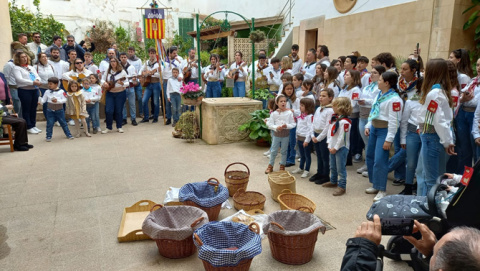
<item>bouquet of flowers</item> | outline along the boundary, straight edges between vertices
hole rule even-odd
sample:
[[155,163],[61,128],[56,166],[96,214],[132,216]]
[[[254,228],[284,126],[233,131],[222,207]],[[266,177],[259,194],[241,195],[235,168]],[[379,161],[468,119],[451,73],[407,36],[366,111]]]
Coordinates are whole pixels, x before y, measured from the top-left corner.
[[195,83],[191,82],[187,84],[182,84],[184,85],[180,88],[180,92],[181,92],[184,99],[189,99],[196,100],[200,97],[204,97],[204,93],[199,85]]

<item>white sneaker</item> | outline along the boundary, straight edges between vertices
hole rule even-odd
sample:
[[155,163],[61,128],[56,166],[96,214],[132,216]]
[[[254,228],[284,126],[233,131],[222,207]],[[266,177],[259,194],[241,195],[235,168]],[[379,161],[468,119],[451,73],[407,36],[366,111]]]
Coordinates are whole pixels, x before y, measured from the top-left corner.
[[75,126],[75,123],[73,119],[72,119],[67,123],[71,126]]
[[387,195],[386,191],[379,191],[373,200],[375,202],[381,199],[386,196],[387,196]]
[[298,162],[302,161],[301,160],[301,158],[298,158]]
[[308,171],[304,171],[302,175],[301,174],[301,178],[307,178],[309,176],[309,172]]
[[360,174],[361,174],[366,171],[367,171],[367,166],[365,163],[363,166],[358,169],[357,168],[357,173]]
[[304,170],[299,168],[296,169],[291,172],[294,174],[298,174],[303,173]]
[[100,132],[103,134],[106,134],[112,131],[108,129],[106,129]]
[[271,155],[269,153],[266,157],[269,159],[270,159]]
[[102,132],[101,128],[99,126],[97,129],[98,132]]
[[38,132],[33,128],[29,129],[26,131],[30,134],[38,134]]
[[365,193],[370,194],[374,194],[379,192],[380,191],[372,187],[370,187],[366,189],[365,192]]
[[121,128],[120,127],[117,131],[120,133],[124,133],[124,130]]
[[42,131],[42,130],[36,127],[31,128],[34,129],[39,133],[43,132]]
[[59,122],[57,120],[55,123],[55,126],[59,126],[57,127],[61,126]]
[[364,171],[363,173],[362,171],[362,176],[368,178],[368,171]]
[[269,149],[268,151],[263,153],[264,157],[265,156],[271,155],[269,154],[271,153]]

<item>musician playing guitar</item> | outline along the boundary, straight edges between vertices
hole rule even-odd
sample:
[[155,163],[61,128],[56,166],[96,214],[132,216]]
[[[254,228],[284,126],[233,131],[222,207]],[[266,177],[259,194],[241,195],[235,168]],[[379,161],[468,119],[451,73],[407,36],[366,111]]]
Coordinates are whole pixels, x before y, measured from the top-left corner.
[[161,68],[157,60],[157,56],[155,48],[148,48],[149,60],[145,62],[140,72],[143,76],[151,76],[151,80],[145,90],[142,100],[144,116],[141,123],[149,122],[149,113],[148,102],[150,98],[153,98],[154,104],[153,109],[154,117],[153,121],[154,123],[158,122],[159,110],[159,99],[161,90],[160,83],[160,74]]
[[220,81],[223,81],[223,70],[221,66],[220,67],[219,56],[216,54],[210,54],[210,63],[212,64],[204,68],[202,76],[202,80],[206,85],[206,98],[214,98],[221,97],[221,85]]
[[68,89],[68,84],[72,81],[77,81],[84,78],[88,77],[92,72],[84,67],[84,63],[82,59],[78,58],[76,58],[74,62],[75,68],[67,72],[63,73],[62,77],[63,81],[63,85],[65,89]]
[[233,93],[234,97],[245,97],[246,92],[245,87],[245,80],[248,76],[248,68],[246,68],[247,64],[247,63],[242,60],[243,55],[242,52],[238,51],[235,54],[235,63],[233,63],[230,67],[230,71],[227,77],[229,78],[233,78],[234,80],[234,86]]
[[117,58],[111,58],[110,61],[109,66],[107,70],[104,74],[102,80],[104,81],[102,88],[105,93],[106,97],[105,109],[106,117],[106,123],[107,129],[101,132],[103,134],[111,132],[112,130],[113,119],[115,118],[117,131],[122,134],[125,131],[122,128],[122,122],[123,118],[122,113],[123,107],[126,101],[126,93],[125,89],[130,85],[127,79],[128,76]]
[[[130,116],[132,125],[135,126],[137,125],[136,118],[136,112],[135,91],[135,87],[138,83],[137,76],[135,67],[128,62],[127,52],[120,53],[120,58],[121,64],[128,76],[127,81],[129,82],[129,86],[126,90],[126,96],[128,100]],[[123,125],[127,124],[127,117],[126,102],[123,108]]]
[[185,85],[191,82],[196,83],[198,83],[199,70],[201,70],[202,69],[198,67],[198,59],[195,58],[195,50],[196,49],[192,48],[188,50],[188,58],[183,61],[180,67],[180,69],[183,73],[184,81]]

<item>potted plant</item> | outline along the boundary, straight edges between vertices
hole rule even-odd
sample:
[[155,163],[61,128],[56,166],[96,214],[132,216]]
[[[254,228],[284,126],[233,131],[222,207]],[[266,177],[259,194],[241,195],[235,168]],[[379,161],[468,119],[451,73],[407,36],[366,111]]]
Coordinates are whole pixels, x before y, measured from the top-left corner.
[[271,141],[271,136],[270,131],[265,123],[265,119],[270,117],[270,113],[269,115],[269,110],[265,109],[257,110],[249,114],[253,117],[251,119],[239,127],[239,131],[249,131],[249,137],[254,140],[256,140],[257,145],[264,146],[268,146]]
[[263,107],[263,109],[266,109],[267,105],[267,101],[272,98],[274,98],[274,95],[268,90],[270,89],[256,89],[254,93],[254,95],[252,95],[252,91],[251,90],[248,94],[248,98],[249,97],[256,100],[262,101]]
[[187,84],[184,84],[180,89],[181,94],[182,92],[182,99],[184,104],[187,105],[193,105],[195,106],[200,105],[202,100],[204,96],[204,93],[199,85],[195,83],[191,82]]
[[250,40],[255,43],[258,43],[263,41],[264,39],[265,41],[265,33],[263,31],[259,30],[255,30],[250,32]]

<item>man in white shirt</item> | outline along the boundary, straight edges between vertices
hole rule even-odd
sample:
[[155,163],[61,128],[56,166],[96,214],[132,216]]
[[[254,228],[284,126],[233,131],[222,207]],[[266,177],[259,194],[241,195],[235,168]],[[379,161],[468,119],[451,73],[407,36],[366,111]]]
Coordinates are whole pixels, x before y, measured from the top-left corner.
[[317,61],[321,64],[325,64],[328,68],[330,66],[329,51],[328,47],[325,45],[318,45],[317,52],[316,50],[316,55],[319,60]]
[[258,58],[258,62],[256,66],[252,67],[250,71],[252,75],[252,69],[255,69],[255,83],[256,89],[263,89],[268,88],[268,79],[267,79],[269,72],[271,69],[270,65],[268,64],[267,59],[265,54],[260,54]]
[[158,123],[159,107],[159,99],[161,90],[160,83],[160,70],[159,65],[157,61],[157,57],[155,48],[148,48],[149,60],[145,62],[140,72],[143,76],[151,75],[151,81],[146,88],[142,100],[144,116],[141,123],[149,123],[149,115],[148,100],[153,96],[154,105],[153,108],[154,114],[153,119],[153,123]]
[[[165,106],[165,113],[167,121],[166,121],[165,125],[171,124],[171,119],[172,115],[171,108],[171,104],[166,97],[167,91],[168,79],[172,77],[172,68],[176,67],[180,69],[181,61],[177,54],[177,47],[173,46],[167,49],[168,58],[162,64],[163,91],[162,95],[163,103]],[[183,80],[183,74],[179,74],[178,80]]]
[[[51,56],[49,60],[49,64],[52,65],[55,73],[55,76],[61,80],[63,75],[63,74],[69,71],[69,64],[65,61],[60,58],[60,51],[57,47],[52,47],[50,52]],[[64,90],[65,90],[64,85],[60,82],[59,81],[59,86]]]
[[298,55],[299,47],[297,44],[293,44],[291,48],[291,53],[289,56],[292,60],[293,67],[292,68],[292,75],[294,75],[300,72],[300,68],[303,66],[303,62],[302,59],[300,59]]
[[315,49],[312,48],[308,50],[307,54],[307,58],[305,63],[301,69],[300,70],[300,74],[301,72],[304,76],[304,80],[310,79],[310,80],[315,76],[316,72],[316,53]]
[[93,61],[93,56],[91,52],[86,52],[84,56],[85,60],[84,64],[85,68],[92,72],[92,73],[96,74],[99,72],[99,68],[98,67]]
[[360,56],[357,60],[357,70],[360,72],[361,80],[362,87],[361,88],[362,90],[370,84],[370,77],[371,75],[368,71],[366,67],[368,66],[369,60],[368,58],[364,56]]
[[188,50],[188,58],[183,61],[180,67],[181,72],[183,73],[185,79],[185,75],[189,70],[191,73],[190,78],[184,83],[188,83],[187,84],[191,82],[196,83],[198,83],[199,71],[200,70],[201,72],[201,66],[199,69],[198,64],[198,59],[195,58],[195,48],[192,48]]
[[[120,55],[120,62],[126,72],[128,76],[129,87],[126,90],[126,94],[129,106],[129,111],[131,119],[132,126],[137,126],[136,118],[136,114],[135,93],[134,84],[138,84],[136,71],[135,67],[128,62],[127,53],[122,52]],[[123,109],[123,125],[127,125],[127,110],[126,106],[127,102],[126,102]]]
[[99,67],[100,72],[103,78],[103,74],[107,71],[109,66],[110,60],[111,59],[116,57],[115,49],[113,49],[111,48],[107,50],[107,58],[103,59],[100,64]]
[[14,46],[15,42],[11,44],[11,50],[13,54],[11,60],[10,60],[4,65],[3,70],[4,75],[7,80],[8,85],[10,90],[11,97],[15,112],[19,115],[20,118],[22,118],[21,103],[18,94],[18,89],[17,87],[15,78],[12,72],[15,66],[13,62],[13,57],[17,52],[21,52],[23,50],[19,49],[15,49]]
[[41,43],[41,37],[39,32],[34,32],[33,35],[33,42],[27,44],[31,52],[32,51],[35,55],[35,59],[31,61],[35,64],[38,60],[38,54],[46,51],[47,47],[46,45]]
[[[141,59],[136,56],[135,48],[133,47],[129,47],[127,52],[128,56],[128,62],[134,67],[135,67],[137,75],[139,75],[143,65]],[[138,103],[137,107],[141,118],[143,118],[143,114],[142,93],[142,87],[140,83],[139,83],[133,88],[135,89],[136,99]]]
[[269,90],[273,93],[278,93],[279,88],[282,82],[281,79],[280,59],[276,57],[275,57],[271,59],[271,67],[268,72],[267,77],[267,81],[269,86]]

